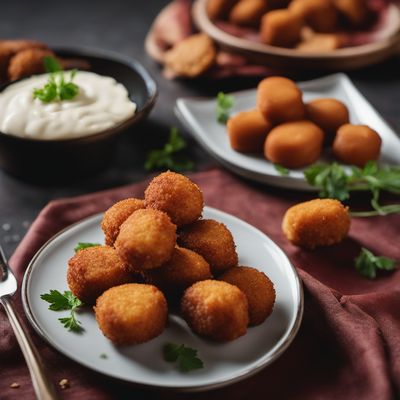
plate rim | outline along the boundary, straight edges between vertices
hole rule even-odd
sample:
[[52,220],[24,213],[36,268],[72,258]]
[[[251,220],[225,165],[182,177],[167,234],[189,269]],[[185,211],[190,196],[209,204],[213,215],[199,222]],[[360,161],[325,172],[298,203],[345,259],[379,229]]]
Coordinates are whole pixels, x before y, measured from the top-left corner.
[[254,375],[278,359],[287,349],[293,341],[297,334],[301,325],[304,312],[304,295],[303,284],[298,274],[296,269],[286,254],[270,237],[260,230],[247,222],[233,215],[212,207],[205,206],[204,208],[224,215],[246,225],[250,229],[266,237],[282,254],[287,260],[295,281],[297,295],[296,302],[296,315],[291,327],[289,327],[286,339],[282,342],[280,346],[268,359],[259,361],[250,369],[246,369],[240,374],[232,377],[220,382],[202,385],[181,386],[173,385],[169,386],[161,385],[154,385],[140,382],[135,380],[125,379],[112,373],[106,373],[95,366],[77,359],[74,355],[68,354],[64,351],[62,347],[53,342],[52,338],[43,331],[34,316],[30,306],[28,295],[28,286],[38,258],[56,239],[72,229],[82,224],[88,224],[100,218],[104,213],[102,212],[91,215],[67,226],[54,235],[43,244],[31,259],[24,273],[21,289],[21,297],[25,316],[35,331],[45,342],[62,355],[87,368],[100,374],[123,382],[127,382],[145,388],[153,390],[163,390],[175,392],[199,392],[211,390],[224,387],[238,382],[248,378]]

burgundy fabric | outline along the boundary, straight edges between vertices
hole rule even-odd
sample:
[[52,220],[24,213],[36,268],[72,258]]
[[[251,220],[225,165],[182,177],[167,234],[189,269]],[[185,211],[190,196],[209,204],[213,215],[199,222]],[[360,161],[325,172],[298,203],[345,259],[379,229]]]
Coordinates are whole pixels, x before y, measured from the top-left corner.
[[[165,52],[178,43],[195,32],[196,30],[191,19],[191,0],[172,0],[157,16],[148,33],[145,42],[145,47],[148,54],[157,62],[164,64]],[[254,77],[276,75],[285,75],[285,71],[273,69],[264,65],[254,65],[241,55],[225,52],[219,48],[215,65],[203,75],[210,78],[217,79],[238,76]],[[375,16],[375,20],[368,29],[361,31],[355,31],[350,34],[346,32],[341,33],[342,40],[349,46],[355,46],[382,40],[388,27],[387,5],[391,3],[399,4],[400,0],[366,0]],[[253,41],[260,41],[258,32],[253,29],[240,27],[225,21],[217,21],[216,25],[221,29],[237,37],[249,39]],[[174,72],[164,68],[164,76],[170,80],[176,77]]]
[[[55,383],[66,377],[72,386],[61,393],[65,399],[180,399],[235,400],[249,398],[254,399],[339,400],[391,400],[400,389],[400,271],[380,275],[376,280],[371,281],[362,277],[354,270],[353,259],[363,245],[376,253],[400,259],[400,215],[376,218],[353,219],[348,239],[338,245],[314,251],[304,251],[293,246],[283,236],[280,225],[285,210],[294,203],[307,199],[311,195],[284,191],[246,182],[222,170],[216,169],[191,175],[203,190],[207,204],[239,217],[263,231],[282,247],[297,269],[304,284],[305,298],[304,318],[298,334],[291,346],[276,362],[251,378],[223,389],[197,394],[180,394],[146,391],[140,388],[102,376],[79,365],[51,348],[31,331]],[[20,282],[28,262],[41,245],[61,229],[89,215],[104,210],[117,200],[131,196],[142,196],[147,181],[129,186],[79,197],[53,201],[41,212],[11,259],[11,264]],[[0,316],[0,399],[33,399],[32,387],[26,366],[2,310]],[[14,390],[8,386],[17,381],[21,386]],[[19,314],[24,314],[20,302],[16,299]]]

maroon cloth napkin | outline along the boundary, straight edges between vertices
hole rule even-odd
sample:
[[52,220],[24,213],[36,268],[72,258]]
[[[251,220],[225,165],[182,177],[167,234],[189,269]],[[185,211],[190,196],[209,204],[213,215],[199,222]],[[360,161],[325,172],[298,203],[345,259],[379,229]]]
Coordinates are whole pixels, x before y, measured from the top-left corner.
[[[192,177],[203,189],[207,205],[218,208],[239,217],[263,231],[282,247],[297,269],[303,281],[305,294],[305,308],[303,321],[297,337],[280,359],[253,377],[223,389],[197,394],[176,394],[157,391],[149,392],[137,387],[102,376],[79,365],[51,348],[31,331],[54,381],[66,378],[72,385],[61,393],[65,399],[181,399],[234,400],[248,398],[254,399],[339,400],[393,400],[400,389],[400,271],[382,275],[372,282],[362,277],[354,270],[353,259],[363,245],[378,254],[400,259],[400,216],[360,219],[353,219],[349,237],[341,244],[320,250],[305,251],[292,246],[281,233],[281,220],[286,209],[294,203],[307,199],[311,195],[284,191],[246,182],[219,169],[194,174]],[[10,262],[20,282],[28,262],[42,244],[61,229],[87,216],[104,210],[117,200],[131,196],[142,196],[146,182],[103,192],[51,202],[39,215],[13,256]],[[28,372],[7,320],[1,310],[0,317],[0,399],[34,399]],[[8,387],[13,381],[21,384],[17,390]],[[16,298],[19,314],[24,315],[20,302]]]

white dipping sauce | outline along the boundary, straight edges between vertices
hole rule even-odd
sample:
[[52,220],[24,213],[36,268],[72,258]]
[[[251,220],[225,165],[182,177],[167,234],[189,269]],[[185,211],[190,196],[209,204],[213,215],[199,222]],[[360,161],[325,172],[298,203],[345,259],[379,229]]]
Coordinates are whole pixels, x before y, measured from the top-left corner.
[[[79,94],[71,100],[56,101],[45,103],[38,99],[33,97],[33,89],[41,88],[47,83],[49,74],[36,75],[13,84],[0,93],[0,132],[25,138],[38,139],[66,139],[86,136],[94,134],[116,126],[133,116],[136,110],[136,104],[129,99],[128,93],[125,87],[112,78],[85,71],[78,71],[73,80],[79,87]],[[65,70],[64,75],[67,83],[70,79],[70,72]]]

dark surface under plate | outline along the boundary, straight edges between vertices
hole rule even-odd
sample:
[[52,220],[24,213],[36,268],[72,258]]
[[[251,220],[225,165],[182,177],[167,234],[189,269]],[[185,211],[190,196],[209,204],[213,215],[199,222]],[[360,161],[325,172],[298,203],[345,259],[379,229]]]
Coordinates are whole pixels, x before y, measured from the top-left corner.
[[[259,79],[231,79],[215,83],[200,80],[191,82],[166,80],[162,77],[160,69],[144,52],[143,44],[145,36],[153,20],[161,8],[167,4],[166,0],[137,1],[133,0],[113,0],[83,1],[71,0],[67,2],[16,0],[4,3],[0,15],[0,38],[32,38],[44,41],[53,47],[70,46],[86,46],[111,50],[136,59],[146,67],[157,81],[159,92],[159,97],[155,108],[148,119],[119,141],[115,158],[110,167],[99,175],[65,184],[55,180],[49,185],[34,185],[16,179],[0,171],[0,243],[5,249],[7,256],[10,256],[29,225],[46,203],[52,199],[92,192],[138,181],[148,176],[143,167],[146,154],[150,149],[161,147],[167,138],[170,126],[180,126],[173,112],[176,97],[185,96],[214,96],[219,91],[234,91],[254,87]],[[360,90],[385,118],[396,128],[400,128],[400,115],[399,111],[400,97],[400,59],[397,57],[384,64],[349,74],[351,78]],[[197,169],[203,169],[217,164],[183,131],[189,145],[188,154],[195,161]],[[297,79],[305,79],[318,76],[318,72],[310,71],[306,75],[298,76]],[[278,190],[266,187],[265,190]]]

